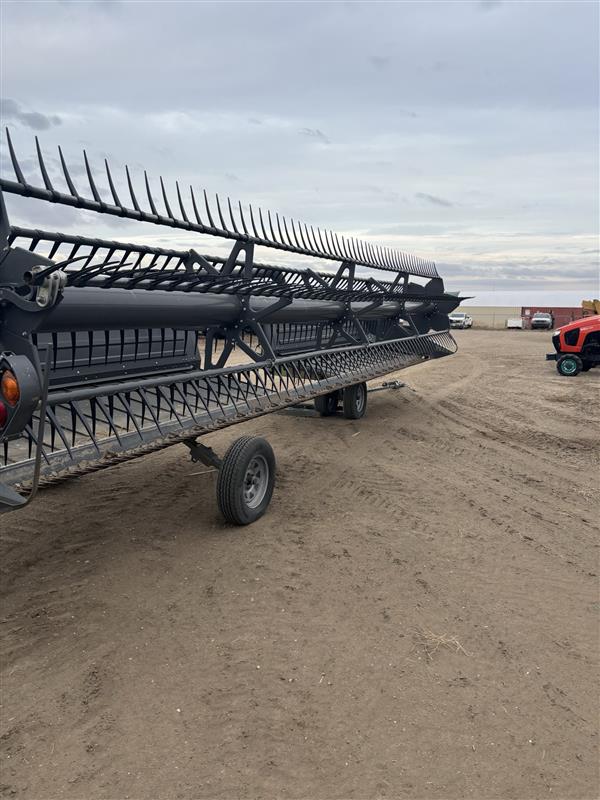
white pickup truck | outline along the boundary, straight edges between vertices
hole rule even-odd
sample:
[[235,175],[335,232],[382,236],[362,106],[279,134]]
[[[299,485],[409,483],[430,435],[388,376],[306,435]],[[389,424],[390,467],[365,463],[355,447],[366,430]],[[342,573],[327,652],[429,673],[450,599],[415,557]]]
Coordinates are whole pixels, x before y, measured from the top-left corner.
[[473,324],[472,318],[467,314],[463,312],[453,312],[449,314],[450,328],[471,328]]

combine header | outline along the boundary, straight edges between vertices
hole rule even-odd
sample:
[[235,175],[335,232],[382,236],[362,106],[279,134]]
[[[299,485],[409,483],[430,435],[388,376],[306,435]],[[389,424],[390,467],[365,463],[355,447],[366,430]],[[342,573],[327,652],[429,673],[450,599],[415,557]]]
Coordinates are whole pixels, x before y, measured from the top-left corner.
[[[356,419],[366,413],[366,381],[422,361],[451,354],[457,348],[449,331],[448,314],[460,304],[456,295],[447,294],[432,262],[318,229],[262,210],[209,200],[206,192],[184,195],[176,182],[174,203],[160,177],[160,201],[156,199],[145,172],[143,193],[138,191],[126,167],[126,202],[118,193],[107,161],[102,179],[95,177],[85,151],[82,171],[87,189],[78,191],[60,148],[50,172],[36,138],[39,178],[33,184],[26,178],[7,132],[7,142],[15,178],[0,178],[0,512],[16,509],[31,501],[40,483],[92,471],[181,441],[188,446],[192,459],[218,468],[217,497],[222,514],[232,523],[247,524],[262,515],[270,502],[276,472],[272,449],[264,439],[245,436],[235,441],[223,459],[197,440],[202,434],[311,400],[322,415],[334,414],[341,405],[345,417]],[[232,241],[231,251],[226,258],[179,250],[10,226],[1,190],[28,198]],[[271,265],[254,261],[257,246],[336,264],[332,271]],[[359,268],[391,274],[389,279],[357,274]]]

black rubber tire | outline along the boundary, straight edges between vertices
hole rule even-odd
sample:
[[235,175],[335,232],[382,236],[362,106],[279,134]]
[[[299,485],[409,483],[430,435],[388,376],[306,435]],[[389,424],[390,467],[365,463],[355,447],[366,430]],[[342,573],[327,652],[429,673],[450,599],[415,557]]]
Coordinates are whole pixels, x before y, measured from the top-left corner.
[[357,419],[361,418],[365,415],[367,407],[367,384],[364,382],[347,387],[343,391],[343,416],[347,419]]
[[562,354],[557,361],[556,367],[559,374],[566,377],[571,377],[577,375],[583,368],[583,363],[580,357],[575,354]]
[[314,399],[314,405],[317,412],[323,417],[334,415],[337,411],[339,399],[337,391],[319,396]]
[[[220,511],[227,522],[236,525],[247,525],[259,519],[266,511],[271,500],[275,481],[275,469],[276,465],[274,453],[269,443],[261,437],[243,436],[233,442],[224,457],[219,472],[217,482],[217,501]],[[247,504],[244,495],[244,486],[246,474],[250,463],[257,455],[263,458],[268,468],[268,478],[266,491],[259,505],[252,507]]]

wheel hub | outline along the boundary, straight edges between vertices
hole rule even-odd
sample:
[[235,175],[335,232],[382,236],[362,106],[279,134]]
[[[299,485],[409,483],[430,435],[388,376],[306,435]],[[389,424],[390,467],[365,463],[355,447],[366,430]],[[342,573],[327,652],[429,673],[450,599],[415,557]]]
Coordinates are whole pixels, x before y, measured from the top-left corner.
[[358,412],[361,413],[365,405],[366,393],[365,387],[362,385],[356,395],[356,407]]
[[262,501],[267,490],[269,478],[269,468],[266,459],[261,455],[256,455],[251,460],[245,473],[243,490],[244,500],[247,506],[253,508],[257,507]]

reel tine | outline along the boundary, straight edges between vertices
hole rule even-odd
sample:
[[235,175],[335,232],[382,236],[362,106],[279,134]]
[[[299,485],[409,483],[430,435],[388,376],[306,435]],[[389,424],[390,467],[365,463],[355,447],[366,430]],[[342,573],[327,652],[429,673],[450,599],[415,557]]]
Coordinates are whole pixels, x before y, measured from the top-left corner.
[[110,190],[112,195],[115,206],[116,206],[122,209],[123,207],[120,201],[115,188],[109,166],[108,160],[105,158],[104,160],[106,172]]
[[349,255],[349,260],[355,262],[356,258],[355,253],[353,247],[353,237],[349,237],[349,238],[344,241],[346,241],[346,245]]
[[217,209],[223,231],[229,232],[223,216],[221,208],[218,194],[215,194],[217,206]]
[[167,215],[170,219],[175,220],[175,218],[170,207],[167,196],[162,176],[159,176],[160,185],[164,203]]
[[323,241],[320,228],[317,228],[317,231],[320,244],[320,248],[319,252],[322,256],[326,253],[326,249],[327,249],[323,242]]
[[379,261],[379,256],[377,253],[377,246],[378,245],[375,244],[371,245],[371,250],[373,254],[373,266],[377,267],[380,266]]
[[239,232],[236,225],[232,210],[231,202],[229,197],[227,197],[227,201],[229,213],[234,232],[239,235]]
[[23,186],[28,186],[27,182],[23,174],[14,149],[8,127],[4,130],[6,130],[7,141],[9,149],[9,152],[14,172],[17,179],[17,182]]
[[272,236],[272,241],[275,243],[279,243],[274,231],[272,219],[270,210],[267,210],[269,225]]
[[385,247],[383,248],[384,264],[389,270],[390,266],[389,253],[389,248]]
[[145,186],[149,204],[151,209],[152,214],[157,217],[160,216],[157,211],[155,203],[151,193],[148,176],[145,170],[144,171]]
[[292,242],[288,229],[285,217],[282,217],[285,231],[288,241],[289,245],[294,248],[294,244]]
[[257,239],[261,238],[257,231],[257,230],[253,214],[252,204],[249,204],[249,210],[251,223],[253,230],[254,237]]
[[303,242],[305,242],[305,249],[309,252],[314,252],[314,246],[312,241],[310,237],[309,228],[308,224],[303,223],[303,232],[301,228],[301,237]]
[[35,141],[38,161],[40,169],[41,174],[44,182],[45,188],[53,192],[54,188],[49,177],[43,157],[38,137],[35,135]]
[[378,251],[378,247],[377,245],[373,245],[373,251],[374,265],[378,268],[381,264],[380,259]]
[[345,257],[346,260],[351,261],[352,259],[351,255],[349,254],[349,250],[347,241],[344,236],[341,236],[341,241],[342,247]]
[[241,201],[238,201],[238,205],[240,218],[243,230],[246,236],[250,235],[248,232],[243,212]]
[[102,203],[102,200],[96,187],[86,151],[83,149],[84,160],[87,176],[91,191],[95,201],[98,203]]
[[319,246],[318,246],[313,226],[311,224],[310,228],[311,234],[312,235],[313,249],[316,252],[320,251],[319,250]]
[[334,231],[333,235],[335,246],[335,252],[337,256],[344,260],[343,252],[337,235]]
[[347,240],[345,236],[342,236],[342,247],[344,248],[344,252],[346,256],[346,260],[348,261],[352,261],[352,255],[350,251],[350,247],[348,243],[348,238]]
[[327,254],[331,256],[332,254],[333,256],[333,247],[330,240],[330,233],[326,228],[324,231],[325,237],[327,244]]
[[[277,227],[280,238],[281,243],[282,243],[287,246],[287,244],[283,235],[280,223],[280,219],[278,214],[276,211],[275,217],[276,215]],[[285,223],[285,218],[284,220],[284,225]]]
[[190,193],[194,215],[198,223],[201,224],[201,220],[197,206],[195,196],[193,190],[193,188],[190,184]]
[[358,260],[362,262],[364,262],[364,253],[362,250],[362,244],[361,240],[357,239],[355,239],[355,247],[358,254]]
[[[294,239],[294,240],[296,244],[294,245],[298,248],[300,248],[300,245],[297,239],[296,233],[294,225],[294,222],[292,218],[290,218],[290,225]],[[290,241],[291,243],[291,239],[290,237]]]
[[351,262],[356,260],[353,252],[352,245],[352,237],[349,237],[344,239],[345,244],[345,248],[349,255],[348,254],[348,258]]
[[374,264],[377,268],[378,267],[380,266],[380,258],[378,254],[378,249],[377,245],[373,245],[372,247]]
[[269,241],[269,237],[265,229],[265,226],[263,218],[262,211],[261,207],[259,207],[259,218],[263,235],[265,241]]
[[391,249],[392,248],[387,247],[386,250],[386,263],[389,269],[392,270],[394,269],[393,258],[393,253]]
[[176,191],[179,205],[183,220],[187,223],[189,223],[189,220],[187,216],[186,210],[183,204],[182,198],[178,181],[176,181]]
[[72,180],[66,164],[62,149],[59,144],[58,151],[62,169],[70,194],[74,197],[81,199]]
[[[205,206],[210,225],[213,230],[217,230],[213,220],[209,204],[207,195],[206,190],[203,190],[204,198],[205,202]],[[192,195],[193,198],[193,192]]]
[[302,240],[303,247],[306,251],[310,249],[305,240],[304,237],[302,228],[304,227],[306,231],[307,235],[307,241],[308,239],[308,233],[306,229],[306,225],[303,223],[298,222],[298,226],[300,235],[301,242]]
[[86,254],[72,258],[68,258],[56,263],[54,263],[45,269],[36,274],[35,279],[36,283],[55,271],[62,269],[62,267],[84,260],[89,260],[92,254]]
[[141,209],[138,203],[137,199],[135,195],[131,178],[128,166],[126,165],[125,170],[126,168],[126,174],[128,186],[129,191],[134,209],[139,213],[141,213]]

